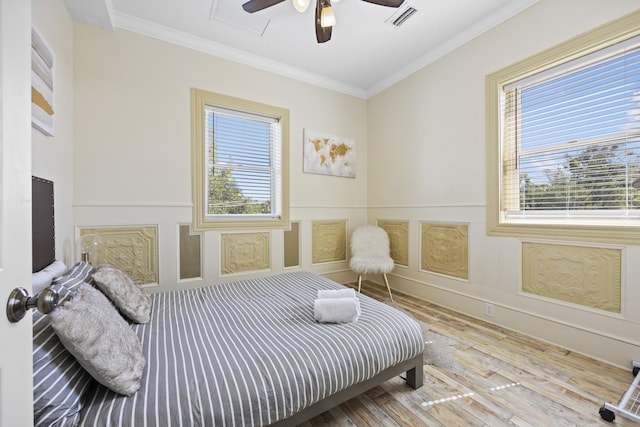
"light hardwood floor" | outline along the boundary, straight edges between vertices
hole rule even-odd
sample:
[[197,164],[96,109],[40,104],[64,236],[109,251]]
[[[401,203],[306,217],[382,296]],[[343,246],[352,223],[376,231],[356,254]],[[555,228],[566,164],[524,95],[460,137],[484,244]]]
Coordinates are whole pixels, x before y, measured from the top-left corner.
[[[488,426],[631,426],[637,424],[617,414],[614,424],[604,421],[597,412],[605,401],[616,404],[634,379],[630,369],[624,370],[547,343],[542,342],[424,301],[395,292],[394,300],[402,308],[410,312],[416,319],[429,323],[431,331],[454,340],[455,344],[450,347],[451,354],[464,369],[464,374],[460,375],[431,365],[424,365],[424,386],[418,390],[410,389],[401,378],[395,378],[372,390],[308,421],[301,426]],[[371,283],[363,283],[363,293],[379,300],[387,299],[386,289]]]

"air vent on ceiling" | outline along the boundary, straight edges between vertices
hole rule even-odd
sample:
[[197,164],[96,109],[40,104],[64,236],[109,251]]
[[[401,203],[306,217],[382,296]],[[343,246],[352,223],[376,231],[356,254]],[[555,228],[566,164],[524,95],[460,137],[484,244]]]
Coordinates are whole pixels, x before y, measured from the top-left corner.
[[242,9],[236,1],[230,0],[213,0],[212,3],[209,19],[231,25],[259,36],[262,37],[270,22],[270,18],[257,14],[248,14]]
[[411,17],[418,11],[413,6],[408,6],[399,10],[386,21],[395,27],[399,27],[402,25]]

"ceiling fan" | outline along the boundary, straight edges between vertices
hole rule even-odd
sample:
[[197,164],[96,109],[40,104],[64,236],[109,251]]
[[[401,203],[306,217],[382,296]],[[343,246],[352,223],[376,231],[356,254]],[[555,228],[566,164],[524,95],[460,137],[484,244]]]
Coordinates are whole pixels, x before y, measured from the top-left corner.
[[[331,0],[316,0],[315,21],[315,28],[317,43],[323,43],[329,41],[331,37],[332,29],[336,22],[335,16],[331,6]],[[243,9],[247,12],[252,13],[262,10],[280,3],[286,0],[250,0],[242,5]],[[370,3],[383,6],[398,8],[405,0],[362,0]],[[295,9],[302,13],[309,7],[311,0],[292,0]],[[334,3],[340,1],[334,0]]]

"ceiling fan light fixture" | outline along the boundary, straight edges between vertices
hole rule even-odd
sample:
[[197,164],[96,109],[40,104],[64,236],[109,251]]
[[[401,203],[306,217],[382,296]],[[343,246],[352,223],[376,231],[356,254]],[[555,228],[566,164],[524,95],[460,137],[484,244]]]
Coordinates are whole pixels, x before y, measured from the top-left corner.
[[321,26],[324,28],[331,27],[335,26],[336,22],[335,15],[329,2],[327,4],[322,7],[321,16]]
[[311,2],[311,0],[292,0],[293,5],[296,10],[301,13],[305,12],[309,7]]

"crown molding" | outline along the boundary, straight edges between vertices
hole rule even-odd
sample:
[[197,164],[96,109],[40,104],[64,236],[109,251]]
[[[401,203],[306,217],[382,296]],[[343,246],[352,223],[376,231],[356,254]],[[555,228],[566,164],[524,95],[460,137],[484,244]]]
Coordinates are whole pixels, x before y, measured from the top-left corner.
[[113,27],[117,28],[157,39],[249,66],[316,86],[363,99],[367,99],[383,91],[498,25],[537,3],[540,0],[520,0],[511,2],[452,38],[446,41],[417,60],[379,82],[366,89],[350,85],[313,73],[234,48],[148,21],[118,12],[113,12]]
[[367,89],[366,94],[367,99],[379,93],[446,55],[493,28],[537,3],[540,0],[519,0],[521,1],[510,2],[505,6],[495,11],[491,14],[440,45],[412,63],[389,76],[383,80]]
[[310,84],[359,98],[366,99],[366,90],[346,84],[275,61],[226,46],[222,44],[210,41],[204,38],[195,36],[164,26],[124,14],[114,12],[114,27],[120,29],[136,33],[215,56]]

